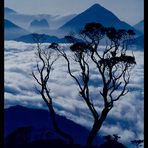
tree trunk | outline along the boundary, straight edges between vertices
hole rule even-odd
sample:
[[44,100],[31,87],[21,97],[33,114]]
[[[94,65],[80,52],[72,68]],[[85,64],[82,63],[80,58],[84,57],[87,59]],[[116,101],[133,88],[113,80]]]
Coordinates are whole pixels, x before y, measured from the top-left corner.
[[48,106],[48,107],[50,111],[51,116],[54,128],[56,131],[58,133],[63,137],[68,140],[69,144],[73,145],[74,142],[72,137],[68,134],[61,130],[58,126],[57,122],[56,121],[56,117],[54,109],[50,106]]
[[95,120],[94,123],[94,124],[88,136],[87,141],[87,146],[90,146],[93,142],[94,138],[98,135],[97,134],[101,127],[103,123],[106,118],[109,111],[109,109],[105,108],[103,110],[100,118]]

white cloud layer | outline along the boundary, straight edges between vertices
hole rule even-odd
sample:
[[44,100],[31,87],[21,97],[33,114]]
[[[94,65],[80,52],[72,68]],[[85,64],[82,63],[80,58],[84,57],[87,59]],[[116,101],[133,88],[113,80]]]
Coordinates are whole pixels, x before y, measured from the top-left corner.
[[[36,82],[32,77],[31,73],[35,66],[36,62],[34,54],[36,45],[34,44],[29,44],[21,42],[9,41],[5,41],[5,50],[4,54],[5,58],[4,66],[5,72],[4,71],[5,77],[4,76],[5,85],[5,95],[4,93],[5,101],[5,108],[17,104],[33,107],[40,108],[47,108],[41,97],[35,89]],[[143,137],[144,129],[143,125],[144,119],[144,103],[144,92],[143,94],[144,88],[143,84],[144,80],[143,72],[144,74],[143,63],[143,51],[135,51],[134,53],[136,60],[137,64],[133,70],[131,76],[131,80],[129,86],[130,92],[124,97],[115,103],[114,108],[110,112],[101,130],[101,135],[110,134],[117,134],[121,136],[121,141],[126,144],[130,144],[130,140],[133,140],[138,138],[142,139]],[[50,83],[51,95],[53,98],[55,108],[59,115],[63,115],[72,120],[88,128],[92,126],[93,119],[90,112],[81,97],[79,96],[78,89],[74,81],[67,72],[66,62],[61,58],[55,63],[54,69],[51,75]],[[100,78],[93,64],[90,70],[92,73],[91,78],[90,89],[90,93],[98,111],[100,112],[103,102],[100,102],[96,99],[101,96],[97,94],[101,88],[101,86],[94,82]],[[73,71],[77,71],[77,66],[73,65],[74,68]]]

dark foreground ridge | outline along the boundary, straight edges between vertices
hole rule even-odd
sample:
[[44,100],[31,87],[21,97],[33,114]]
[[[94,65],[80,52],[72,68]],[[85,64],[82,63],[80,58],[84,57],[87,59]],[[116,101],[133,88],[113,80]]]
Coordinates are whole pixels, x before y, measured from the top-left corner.
[[74,143],[76,144],[71,145],[69,144],[53,130],[52,125],[50,119],[49,112],[45,110],[28,108],[20,106],[17,105],[4,110],[4,127],[5,135],[4,148],[126,148],[124,145],[114,140],[110,140],[103,143],[103,140],[99,137],[96,138],[93,146],[84,146],[88,135],[88,130],[81,126],[69,120],[64,117],[57,115],[56,116],[58,120],[58,123],[60,123],[61,128],[67,132],[74,138]]

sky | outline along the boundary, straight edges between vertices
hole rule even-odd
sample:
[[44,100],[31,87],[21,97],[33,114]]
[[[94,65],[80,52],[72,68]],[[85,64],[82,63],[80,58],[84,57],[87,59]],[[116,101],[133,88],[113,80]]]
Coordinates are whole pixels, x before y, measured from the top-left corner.
[[27,14],[51,14],[55,15],[60,14],[60,15],[73,14],[77,14],[82,12],[91,6],[95,3],[99,3],[101,5],[114,13],[117,17],[123,21],[125,21],[131,25],[133,25],[137,23],[142,20],[143,20],[144,16],[144,0],[5,0],[4,3],[5,7],[8,7],[13,9],[19,12]]
[[[47,108],[47,107],[41,97],[35,89],[35,84],[38,88],[37,82],[33,79],[31,72],[35,70],[36,66],[35,52],[36,44],[27,43],[12,41],[5,41],[5,52],[4,50],[5,64],[4,66],[5,70],[5,83],[4,85],[5,89],[4,98],[5,108],[15,105],[21,105],[29,107],[42,108]],[[101,129],[101,134],[107,133],[114,134],[118,134],[121,138],[121,142],[126,143],[130,143],[130,140],[137,139],[143,139],[143,135],[144,129],[143,124],[144,120],[143,118],[144,114],[143,95],[144,91],[143,64],[143,60],[144,55],[143,51],[134,51],[135,58],[137,63],[131,72],[130,82],[128,85],[129,92],[126,96],[115,102],[114,107],[110,112],[108,116],[106,121]],[[78,86],[76,85],[75,81],[71,78],[67,72],[67,64],[61,56],[55,64],[54,63],[54,68],[50,76],[49,85],[51,96],[53,99],[53,104],[55,109],[57,113],[66,117],[72,120],[77,123],[89,128],[92,126],[92,116],[79,94]],[[100,80],[100,85],[101,81],[100,76],[98,76],[96,67],[92,64],[90,67],[90,95],[96,108],[99,113],[103,105],[103,100],[101,103],[101,97],[99,91],[103,87],[95,83],[96,81]],[[78,70],[78,65],[72,63],[72,71],[74,75]],[[50,46],[48,44],[43,44],[42,48]],[[70,56],[68,50],[66,53]],[[129,52],[132,54],[132,51]],[[64,46],[67,48],[65,44]]]

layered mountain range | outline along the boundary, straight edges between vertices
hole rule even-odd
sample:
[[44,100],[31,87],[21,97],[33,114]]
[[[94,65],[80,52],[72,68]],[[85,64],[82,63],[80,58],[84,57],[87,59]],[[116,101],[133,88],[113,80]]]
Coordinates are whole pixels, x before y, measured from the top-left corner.
[[[50,39],[51,36],[55,36],[59,38],[63,38],[66,35],[72,33],[79,33],[86,23],[93,22],[95,22],[100,23],[106,27],[114,27],[118,29],[133,29],[136,33],[136,37],[141,37],[140,39],[143,39],[144,21],[142,21],[133,26],[132,26],[125,22],[120,20],[117,16],[110,11],[98,4],[94,4],[94,5],[84,11],[78,15],[74,14],[66,16],[55,16],[43,14],[37,15],[29,15],[21,14],[11,9],[7,8],[5,8],[5,19],[9,20],[9,25],[5,25],[5,39],[7,40],[11,39],[16,40],[25,41],[28,38],[27,42],[31,42],[30,38],[30,34],[34,33],[35,32],[39,34],[44,34],[49,35],[48,40],[60,42],[63,40],[54,40]],[[142,40],[143,41],[137,44],[141,46],[145,42]],[[28,31],[28,36],[27,35],[26,37],[27,33]],[[10,25],[10,23],[12,24],[14,25]],[[24,36],[25,36],[25,40],[24,40]]]
[[15,10],[5,7],[4,10],[4,18],[16,23],[17,25],[22,27],[26,29],[29,29],[31,22],[35,21],[35,20],[39,21],[44,19],[45,20],[47,21],[50,27],[50,29],[56,29],[63,25],[63,24],[71,19],[75,16],[76,16],[76,14],[64,15],[65,16],[60,15],[56,15],[42,14],[31,15],[27,14],[23,14],[15,11]]
[[4,21],[4,39],[7,40],[11,40],[12,38],[12,40],[19,37],[23,35],[25,35],[29,34],[29,31],[26,30],[22,28],[17,25],[6,19]]

